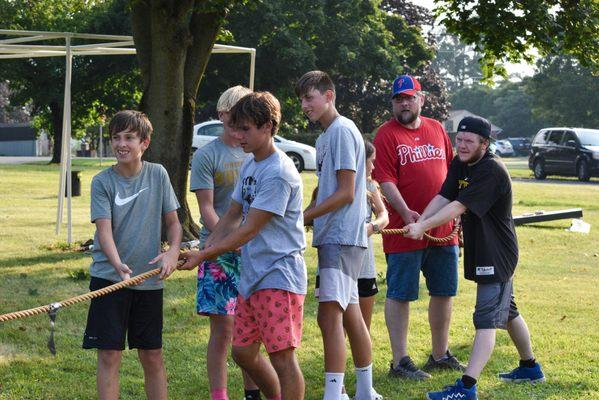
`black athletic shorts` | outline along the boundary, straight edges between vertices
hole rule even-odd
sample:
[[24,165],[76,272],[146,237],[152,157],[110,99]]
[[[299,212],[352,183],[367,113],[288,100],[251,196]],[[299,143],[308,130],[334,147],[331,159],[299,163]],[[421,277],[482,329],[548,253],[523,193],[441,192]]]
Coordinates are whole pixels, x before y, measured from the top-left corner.
[[376,278],[358,278],[358,289],[359,297],[371,297],[377,294],[379,290],[376,282]]
[[[371,297],[377,294],[379,290],[376,282],[376,278],[359,278],[357,282],[358,288],[358,293],[359,297]],[[316,294],[319,290],[320,284],[320,278],[317,274],[316,278],[315,289]]]
[[[163,306],[163,290],[142,290],[122,289],[112,293],[92,299],[89,309],[86,328],[83,341],[83,349],[125,350],[125,337],[127,337],[129,349],[134,348],[148,350],[162,348]],[[114,283],[104,279],[92,277],[90,283],[90,291],[101,289]]]

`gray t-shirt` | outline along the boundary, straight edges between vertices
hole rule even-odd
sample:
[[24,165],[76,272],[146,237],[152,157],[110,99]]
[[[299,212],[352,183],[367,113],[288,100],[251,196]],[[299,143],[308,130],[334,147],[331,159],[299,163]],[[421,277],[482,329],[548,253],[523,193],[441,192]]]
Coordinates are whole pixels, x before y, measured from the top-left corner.
[[[369,279],[376,278],[375,261],[374,255],[373,240],[371,235],[368,239],[368,248],[365,254],[362,269],[358,278],[361,279]],[[367,197],[366,206],[366,215],[365,224],[371,223],[372,219],[372,205],[371,201]],[[376,185],[370,180],[368,180],[366,185],[367,191],[372,192],[376,191],[377,189]]]
[[[190,184],[190,191],[193,192],[200,189],[208,189],[213,190],[213,203],[214,209],[219,218],[223,216],[229,207],[232,195],[239,176],[239,171],[244,160],[248,156],[243,151],[241,147],[231,147],[225,144],[219,137],[206,145],[195,152],[192,160]],[[199,219],[202,226],[199,237],[201,247],[211,233],[206,227],[202,218]]]
[[239,292],[245,299],[261,289],[280,289],[299,294],[307,294],[307,275],[303,255],[306,246],[305,241],[302,206],[303,192],[302,180],[293,163],[283,152],[277,149],[274,153],[264,160],[256,162],[251,154],[242,165],[240,177],[232,197],[233,201],[242,205],[243,212],[242,225],[246,220],[250,208],[266,211],[274,214],[266,226],[252,239],[242,247]]
[[[149,265],[148,262],[161,253],[161,232],[163,215],[180,207],[171,185],[167,172],[162,165],[143,161],[141,172],[135,177],[127,178],[120,175],[111,167],[100,172],[93,178],[91,188],[91,222],[101,219],[110,219],[112,223],[112,234],[121,261],[132,269],[132,277],[160,267],[160,263]],[[96,230],[92,255],[93,260],[90,269],[91,276],[119,283],[121,279],[110,263],[101,248]],[[151,290],[163,288],[163,283],[155,276],[129,288],[137,290]]]
[[325,244],[336,244],[362,247],[367,248],[367,237],[364,223],[366,216],[366,211],[364,205],[366,201],[365,150],[363,139],[358,129],[350,119],[339,115],[333,122],[316,140],[318,187],[318,192],[316,204],[320,204],[337,190],[337,170],[350,170],[355,171],[355,194],[353,202],[315,219],[313,230],[313,246],[317,247]]

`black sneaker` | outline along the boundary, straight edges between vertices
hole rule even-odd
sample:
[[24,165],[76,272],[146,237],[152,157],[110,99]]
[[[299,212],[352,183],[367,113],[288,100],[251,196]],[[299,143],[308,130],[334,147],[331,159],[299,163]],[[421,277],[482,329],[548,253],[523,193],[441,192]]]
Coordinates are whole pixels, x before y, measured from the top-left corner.
[[431,375],[417,368],[413,361],[409,356],[404,356],[400,361],[397,366],[394,366],[392,361],[390,366],[389,375],[393,377],[398,377],[407,379],[418,380],[418,381],[430,379]]
[[430,371],[436,369],[449,369],[462,372],[466,371],[466,366],[460,363],[458,359],[448,350],[445,355],[441,360],[435,360],[431,354],[428,359],[426,363],[423,367],[423,370]]

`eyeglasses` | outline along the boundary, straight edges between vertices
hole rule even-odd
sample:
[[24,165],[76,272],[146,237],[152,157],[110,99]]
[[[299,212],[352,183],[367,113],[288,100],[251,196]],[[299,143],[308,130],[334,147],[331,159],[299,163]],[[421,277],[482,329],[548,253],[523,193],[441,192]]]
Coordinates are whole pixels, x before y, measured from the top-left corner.
[[413,103],[417,100],[419,96],[417,94],[413,95],[409,95],[402,94],[395,96],[392,100],[396,103],[400,103],[404,102]]

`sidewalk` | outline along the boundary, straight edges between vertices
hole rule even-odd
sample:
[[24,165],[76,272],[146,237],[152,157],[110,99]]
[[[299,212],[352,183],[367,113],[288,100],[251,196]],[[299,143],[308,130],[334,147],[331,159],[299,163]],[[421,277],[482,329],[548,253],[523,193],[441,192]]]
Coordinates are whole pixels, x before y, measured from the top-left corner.
[[38,157],[31,157],[9,156],[0,156],[0,164],[19,164],[35,162],[48,162],[52,159],[50,156]]

